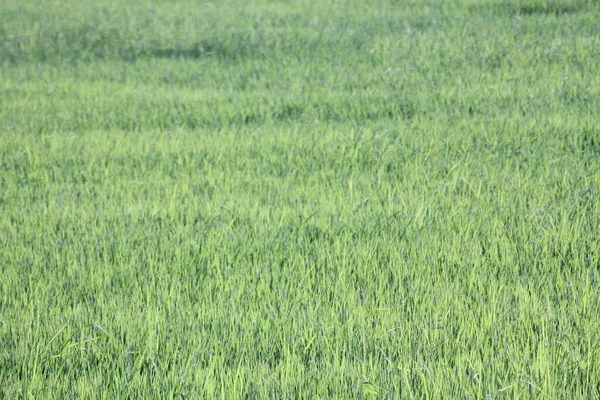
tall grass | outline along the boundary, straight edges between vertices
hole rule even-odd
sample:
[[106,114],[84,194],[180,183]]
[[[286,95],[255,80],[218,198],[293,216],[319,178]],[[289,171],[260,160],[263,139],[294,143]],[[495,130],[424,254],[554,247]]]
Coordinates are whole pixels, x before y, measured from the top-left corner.
[[81,2],[0,0],[0,394],[6,398],[586,398],[600,398],[599,280],[600,276],[600,63],[600,9],[597,2],[580,0],[460,1],[227,1],[216,3],[188,1]]

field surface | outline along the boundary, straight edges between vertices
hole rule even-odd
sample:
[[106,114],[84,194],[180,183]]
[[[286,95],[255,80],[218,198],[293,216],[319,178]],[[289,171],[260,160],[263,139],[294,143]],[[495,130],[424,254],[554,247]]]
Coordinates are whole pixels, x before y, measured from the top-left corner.
[[120,1],[0,0],[0,397],[36,399],[266,398],[515,399],[599,399],[600,383],[600,3],[593,0],[380,0]]

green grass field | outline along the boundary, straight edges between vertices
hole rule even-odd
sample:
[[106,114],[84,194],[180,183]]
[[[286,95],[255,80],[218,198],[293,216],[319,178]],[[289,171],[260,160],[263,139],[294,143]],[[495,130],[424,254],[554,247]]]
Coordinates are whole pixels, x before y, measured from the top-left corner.
[[130,1],[0,0],[0,397],[8,399],[152,398],[297,399],[329,398],[450,399],[600,399],[600,3],[594,0],[373,0]]

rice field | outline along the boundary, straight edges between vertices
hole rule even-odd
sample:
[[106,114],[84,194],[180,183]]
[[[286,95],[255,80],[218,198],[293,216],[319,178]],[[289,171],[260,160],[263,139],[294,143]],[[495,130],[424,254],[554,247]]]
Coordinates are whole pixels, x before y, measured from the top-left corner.
[[251,0],[247,1],[149,0],[118,1],[0,0],[0,397],[8,399],[130,399],[134,398],[313,399],[600,399],[600,2],[581,0]]

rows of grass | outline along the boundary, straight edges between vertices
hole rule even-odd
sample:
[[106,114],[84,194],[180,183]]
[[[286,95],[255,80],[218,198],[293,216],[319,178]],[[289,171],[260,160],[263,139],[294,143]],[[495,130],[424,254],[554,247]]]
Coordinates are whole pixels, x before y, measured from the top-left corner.
[[[68,12],[60,7],[45,8],[20,5],[4,15],[0,60],[4,60],[1,124],[2,130],[50,133],[57,131],[183,129],[232,127],[294,121],[333,121],[357,124],[369,120],[428,118],[465,118],[501,115],[513,120],[520,114],[557,114],[569,111],[591,115],[598,107],[599,68],[591,60],[599,58],[600,41],[594,6],[583,2],[569,2],[573,12],[557,13],[523,14],[506,4],[507,13],[496,12],[492,6],[450,4],[445,7],[383,3],[360,5],[348,3],[313,6],[305,4],[258,4],[241,8],[233,3],[218,7],[206,3],[194,7],[186,2],[165,6],[137,2],[125,7],[103,1],[93,6],[81,5]],[[54,36],[63,38],[63,46],[50,40]],[[103,49],[91,55],[87,47]],[[145,43],[134,40],[137,34]]]
[[600,291],[600,113],[600,9],[597,2],[581,0],[443,1],[226,1],[217,3],[184,1],[82,2],[0,0],[0,397],[13,398],[600,398]]

